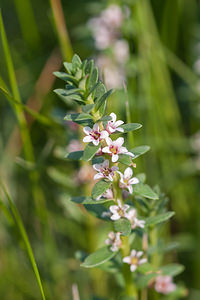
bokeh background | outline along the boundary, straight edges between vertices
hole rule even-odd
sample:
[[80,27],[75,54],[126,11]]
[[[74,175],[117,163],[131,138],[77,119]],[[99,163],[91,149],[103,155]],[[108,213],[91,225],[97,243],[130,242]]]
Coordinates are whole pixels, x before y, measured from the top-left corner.
[[[130,137],[130,144],[138,145],[145,144],[152,146],[150,151],[137,161],[137,172],[141,171],[147,173],[147,182],[153,186],[158,184],[169,199],[169,207],[177,213],[165,234],[173,253],[166,257],[167,261],[174,260],[185,265],[185,271],[178,279],[185,283],[189,291],[187,299],[194,300],[200,299],[200,180],[200,33],[200,2],[196,0],[126,0],[122,1],[54,0],[47,1],[29,0],[1,0],[0,5],[17,82],[17,89],[9,59],[5,52],[5,45],[0,38],[0,86],[10,90],[13,97],[6,97],[5,93],[0,93],[0,165],[1,179],[6,185],[24,223],[38,266],[47,297],[47,299],[72,299],[72,289],[75,296],[77,286],[82,300],[107,299],[106,295],[110,294],[110,299],[117,299],[116,292],[121,279],[115,274],[107,274],[101,270],[90,271],[80,268],[80,249],[89,253],[102,244],[106,235],[104,223],[97,221],[82,209],[69,201],[69,196],[89,193],[92,173],[88,166],[71,163],[63,159],[69,145],[78,146],[75,141],[81,133],[72,124],[64,122],[63,118],[67,111],[75,111],[76,107],[59,99],[52,91],[56,88],[64,86],[52,75],[53,71],[62,70],[62,61],[69,61],[75,52],[83,59],[88,58],[98,59],[102,54],[112,61],[112,52],[96,48],[90,20],[111,4],[116,3],[126,14],[120,29],[120,37],[128,43],[129,55],[127,61],[121,61],[121,66],[128,93],[119,85],[109,102],[108,107],[109,112],[115,111],[120,118],[143,124],[143,128]],[[6,196],[1,192],[0,211],[0,299],[4,300],[41,299],[40,292],[21,236],[10,214],[10,208],[6,209],[2,203],[6,203]]]

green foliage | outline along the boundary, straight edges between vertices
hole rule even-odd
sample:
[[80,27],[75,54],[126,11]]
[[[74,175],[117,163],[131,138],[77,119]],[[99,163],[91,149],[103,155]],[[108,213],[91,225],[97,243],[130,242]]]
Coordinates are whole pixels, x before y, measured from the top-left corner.
[[93,199],[97,199],[99,196],[103,195],[106,191],[110,187],[111,183],[110,181],[100,180],[102,181],[98,181],[95,185],[92,191],[92,197]]
[[109,247],[104,247],[97,250],[93,253],[89,255],[81,265],[82,267],[89,268],[97,267],[97,266],[101,265],[111,259],[116,255],[116,252],[112,252]]
[[125,218],[122,218],[114,222],[114,229],[116,232],[120,232],[123,236],[128,236],[131,232],[131,224],[129,220]]

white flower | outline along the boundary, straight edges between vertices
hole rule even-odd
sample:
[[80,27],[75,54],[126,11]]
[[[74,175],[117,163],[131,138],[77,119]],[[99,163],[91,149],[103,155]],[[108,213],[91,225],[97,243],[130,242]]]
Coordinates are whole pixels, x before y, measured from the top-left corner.
[[176,285],[172,282],[172,277],[170,276],[158,276],[156,279],[155,286],[155,290],[160,293],[164,294],[168,294],[172,292],[176,289]]
[[146,258],[140,259],[140,258],[143,254],[143,252],[141,251],[132,250],[130,256],[127,256],[123,258],[123,262],[129,264],[130,266],[131,273],[132,272],[134,272],[137,268],[140,265],[147,262],[147,259]]
[[110,220],[117,220],[121,218],[122,217],[126,217],[127,213],[126,212],[129,208],[130,206],[126,204],[122,205],[119,199],[117,201],[118,205],[114,205],[110,206],[110,208],[109,209],[112,214],[110,218],[112,219]]
[[116,121],[116,117],[117,118],[115,113],[111,113],[110,116],[112,119],[109,121],[108,122],[106,127],[106,131],[107,130],[109,134],[116,132],[114,131],[124,132],[124,129],[120,127],[118,127],[124,123],[122,120],[120,120]]
[[102,131],[99,130],[99,126],[96,122],[96,125],[95,123],[92,130],[90,127],[84,127],[84,129],[83,130],[86,135],[83,139],[83,142],[91,142],[96,146],[98,145],[101,140],[107,138],[109,136],[108,132],[104,130]]
[[100,173],[97,173],[94,177],[95,180],[103,178],[106,178],[110,180],[111,181],[113,181],[113,177],[115,173],[118,169],[118,167],[114,166],[113,165],[110,169],[109,164],[109,160],[105,160],[102,164],[94,164],[93,167],[95,170],[99,172]]
[[128,60],[129,56],[129,47],[127,41],[123,40],[117,40],[114,45],[114,50],[113,48],[114,55],[116,59],[118,62],[123,64]]
[[131,228],[134,229],[137,227],[144,228],[145,222],[145,221],[137,219],[137,213],[135,209],[132,209],[128,211],[127,214],[127,220],[128,218],[131,224]]
[[123,188],[127,188],[130,194],[132,194],[133,190],[132,185],[139,183],[139,181],[136,177],[132,177],[133,173],[132,169],[129,166],[125,171],[123,175],[119,170],[118,172],[120,175],[120,187]]
[[110,189],[106,190],[106,191],[103,195],[103,197],[109,199],[113,199],[114,195],[113,197],[113,193],[112,189]]
[[101,18],[108,27],[113,28],[119,28],[121,26],[123,18],[122,10],[121,9],[118,5],[113,4],[111,5],[101,13]]
[[120,232],[114,233],[115,232],[110,232],[108,235],[108,239],[105,240],[105,244],[110,245],[111,245],[111,246],[110,250],[114,252],[119,251],[117,250],[121,247],[122,243],[122,242],[120,238]]
[[134,157],[134,155],[128,151],[125,147],[122,147],[122,146],[124,142],[124,138],[121,137],[114,141],[111,140],[111,138],[107,137],[106,140],[108,146],[107,146],[102,149],[102,152],[111,154],[112,156],[112,162],[116,162],[119,158],[119,154],[124,154],[129,155],[133,157]]

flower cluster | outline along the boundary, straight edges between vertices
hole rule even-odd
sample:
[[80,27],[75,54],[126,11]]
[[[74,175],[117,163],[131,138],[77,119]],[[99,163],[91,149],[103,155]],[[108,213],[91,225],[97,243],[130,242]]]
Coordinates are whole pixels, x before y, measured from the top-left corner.
[[102,54],[98,56],[96,61],[98,66],[102,70],[107,88],[117,88],[121,87],[125,77],[124,72],[124,65],[127,61],[129,57],[129,46],[126,40],[121,37],[121,29],[123,20],[126,16],[118,5],[112,4],[102,11],[98,17],[92,18],[89,20],[88,25],[91,30],[95,43],[96,48],[99,50],[106,50],[107,48],[111,49],[112,59],[106,54]]

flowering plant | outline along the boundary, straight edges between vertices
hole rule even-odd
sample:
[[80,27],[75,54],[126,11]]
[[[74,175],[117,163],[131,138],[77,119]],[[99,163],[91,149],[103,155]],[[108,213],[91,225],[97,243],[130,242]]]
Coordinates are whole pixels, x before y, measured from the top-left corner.
[[154,293],[173,294],[174,299],[183,296],[185,290],[180,286],[173,283],[172,278],[183,271],[183,266],[176,264],[163,265],[164,254],[171,245],[165,246],[159,236],[163,224],[172,217],[175,213],[166,209],[167,200],[157,186],[153,189],[145,183],[145,174],[139,174],[133,177],[134,160],[149,150],[149,146],[142,146],[127,150],[124,137],[116,137],[114,136],[139,129],[141,125],[137,123],[124,124],[123,120],[118,120],[114,111],[110,115],[106,115],[106,102],[113,90],[107,91],[104,84],[99,79],[98,71],[92,60],[82,62],[78,55],[73,55],[72,63],[64,62],[66,72],[54,72],[57,77],[65,81],[66,85],[64,89],[54,90],[58,95],[66,101],[75,101],[81,108],[78,113],[66,115],[65,120],[74,122],[83,127],[84,138],[83,143],[87,143],[84,150],[67,153],[66,159],[91,162],[96,173],[93,179],[98,180],[92,189],[91,196],[72,197],[72,201],[85,207],[89,212],[107,223],[112,226],[112,230],[105,239],[105,245],[83,259],[81,266],[87,268],[103,268],[109,272],[114,268],[118,274],[122,274],[122,297],[130,297],[121,299],[138,299],[141,290],[144,300],[148,290]]

